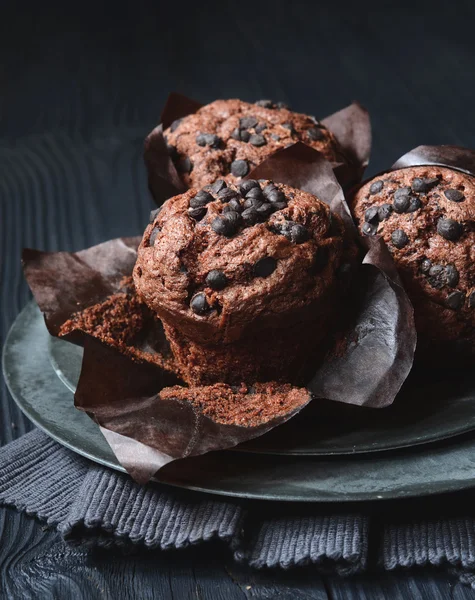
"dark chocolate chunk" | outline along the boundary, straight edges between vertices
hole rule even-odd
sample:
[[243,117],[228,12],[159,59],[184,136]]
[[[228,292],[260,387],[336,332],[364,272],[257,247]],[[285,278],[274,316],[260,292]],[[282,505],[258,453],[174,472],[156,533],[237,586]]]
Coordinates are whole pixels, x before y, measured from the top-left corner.
[[253,189],[260,189],[259,183],[255,180],[245,180],[240,183],[239,188],[242,195],[245,196]]
[[225,181],[221,179],[218,179],[213,183],[211,187],[211,191],[216,194],[217,194],[223,189],[227,187],[227,185]]
[[210,307],[207,301],[206,297],[204,293],[200,292],[193,297],[191,301],[190,306],[194,313],[198,315],[204,315],[210,311]]
[[264,136],[260,134],[253,134],[250,136],[249,143],[252,145],[256,147],[260,147],[267,144],[267,142]]
[[475,308],[475,291],[472,291],[469,296],[468,301],[468,307],[471,308]]
[[246,143],[249,142],[251,135],[248,131],[244,130],[241,130],[240,133],[240,140]]
[[158,208],[153,210],[150,212],[149,221],[150,224],[153,223],[156,218],[160,212],[162,208],[162,206]]
[[460,291],[455,291],[451,293],[447,297],[446,301],[446,305],[453,310],[458,310],[462,307],[464,299],[464,294]]
[[439,183],[439,178],[421,178],[417,177],[412,180],[411,188],[414,192],[419,193],[426,193],[428,192]]
[[244,117],[239,120],[240,128],[247,129],[255,127],[258,123],[257,119],[256,118],[252,116],[247,116],[249,117]]
[[369,193],[372,195],[376,194],[382,191],[384,185],[384,181],[379,180],[372,183],[369,189]]
[[274,258],[270,257],[265,257],[256,262],[254,266],[253,271],[255,277],[262,277],[264,278],[270,276],[275,270],[277,266],[277,262]]
[[[239,214],[234,212],[232,213],[227,213],[221,217],[217,217],[211,222],[211,227],[217,234],[222,235],[229,237],[233,236],[236,232],[238,228]],[[229,215],[237,215],[237,220],[232,216]]]
[[312,141],[320,141],[325,139],[325,135],[321,128],[314,127],[307,130],[307,134],[308,138]]
[[260,187],[255,187],[248,191],[245,195],[246,199],[258,199],[261,201],[265,200],[264,199],[264,195]]
[[437,224],[437,231],[441,236],[447,240],[452,241],[457,241],[461,236],[463,232],[462,225],[456,221],[452,219],[448,219],[440,218]]
[[207,212],[207,208],[205,207],[198,207],[196,208],[190,208],[188,211],[188,215],[192,218],[197,221],[199,221],[205,216]]
[[375,235],[377,232],[377,225],[375,225],[365,222],[363,225],[362,230],[365,235]]
[[273,202],[272,205],[274,211],[282,210],[286,208],[288,206],[286,201],[283,201],[279,202]]
[[249,166],[247,161],[245,160],[236,160],[231,163],[230,171],[231,169],[231,174],[236,177],[244,177],[249,171]]
[[392,215],[393,209],[392,205],[386,203],[381,205],[377,208],[378,212],[378,217],[379,221],[383,221],[387,219]]
[[258,134],[267,129],[267,124],[265,123],[260,123],[255,127],[255,131],[257,135]]
[[173,121],[170,127],[170,131],[173,132],[176,130],[181,123],[183,119],[181,118]]
[[256,211],[260,219],[263,220],[267,219],[273,212],[274,210],[272,204],[264,202],[260,206],[255,208]]
[[199,133],[196,138],[196,143],[200,146],[205,147],[203,146],[208,146],[216,149],[220,146],[221,140],[218,135],[205,133]]
[[428,274],[429,280],[428,278],[429,283],[433,288],[438,289],[442,289],[446,284],[445,267],[441,265],[434,265],[430,267]]
[[393,208],[397,213],[401,214],[407,211],[410,205],[411,201],[410,188],[401,188],[396,191],[394,195]]
[[295,134],[296,132],[292,123],[288,122],[289,123],[283,123],[282,126],[290,131],[291,135]]
[[266,197],[271,193],[278,189],[276,185],[274,183],[270,182],[262,189],[263,193]]
[[254,225],[259,220],[259,216],[255,208],[251,207],[249,207],[245,209],[241,215],[242,220],[245,225],[248,226]]
[[303,243],[309,239],[309,235],[308,231],[305,226],[298,223],[293,223],[290,229],[290,239],[294,244],[299,244]]
[[421,208],[422,204],[419,198],[414,196],[410,196],[410,202],[407,211],[409,213],[415,212]]
[[396,248],[401,249],[405,247],[408,243],[409,239],[407,235],[403,230],[399,229],[398,229],[393,232],[391,236],[391,240],[393,244]]
[[368,208],[365,212],[365,221],[369,223],[378,223],[379,219],[379,214],[378,207],[372,207]]
[[461,202],[465,200],[465,198],[464,194],[460,191],[456,189],[448,189],[444,191],[444,194],[448,200],[455,202]]
[[234,198],[229,201],[229,203],[225,205],[223,209],[223,213],[236,212],[240,213],[241,211],[242,213],[243,208],[240,203],[236,198]]
[[263,202],[263,197],[261,198],[257,198],[249,197],[244,201],[244,205],[243,205],[245,209],[252,208],[250,207],[257,209]]
[[227,279],[225,275],[222,271],[217,270],[213,270],[208,273],[206,280],[206,285],[213,289],[217,291],[221,290],[225,288],[227,284]]
[[178,162],[177,166],[177,170],[180,172],[185,173],[189,173],[192,171],[193,165],[191,161],[188,157],[185,157]]
[[272,203],[281,202],[286,202],[286,198],[284,193],[280,190],[276,189],[271,191],[266,195],[267,200]]
[[272,100],[266,99],[262,99],[264,100],[259,100],[255,102],[255,104],[261,107],[266,108],[273,108],[274,105],[273,104]]
[[241,133],[239,129],[240,128],[235,128],[231,134],[231,137],[237,141],[241,141]]
[[421,272],[424,274],[428,274],[432,265],[432,262],[428,259],[424,259],[421,264]]
[[271,134],[271,138],[275,141],[280,141],[280,136],[277,134]]
[[154,227],[149,238],[149,245],[150,247],[154,245],[156,239],[161,230],[161,229],[158,225]]
[[239,198],[240,196],[238,192],[230,188],[224,188],[217,194],[219,199],[224,203],[228,202],[232,199],[235,198]]
[[458,271],[454,265],[449,264],[445,268],[445,276],[448,287],[449,286],[454,288],[458,285],[460,277]]
[[194,197],[190,199],[190,207],[193,208],[201,207],[206,205],[210,202],[214,201],[213,196],[209,193],[201,189]]

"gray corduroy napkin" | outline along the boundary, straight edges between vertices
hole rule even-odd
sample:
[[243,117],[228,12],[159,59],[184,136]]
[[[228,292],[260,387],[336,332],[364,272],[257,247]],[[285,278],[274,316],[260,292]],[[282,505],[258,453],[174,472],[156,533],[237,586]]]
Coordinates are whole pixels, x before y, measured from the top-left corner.
[[357,509],[326,507],[314,505],[235,501],[156,484],[140,486],[125,475],[97,465],[64,448],[39,431],[35,430],[0,449],[0,502],[15,507],[41,519],[57,529],[68,543],[108,546],[142,545],[148,548],[180,548],[217,538],[230,547],[236,559],[257,568],[266,567],[286,568],[311,564],[346,575],[363,571],[370,561],[388,570],[400,567],[425,566],[447,566],[465,582],[475,587],[475,519],[470,516],[458,517],[432,518],[424,503],[416,516],[398,504],[373,514],[361,506]]

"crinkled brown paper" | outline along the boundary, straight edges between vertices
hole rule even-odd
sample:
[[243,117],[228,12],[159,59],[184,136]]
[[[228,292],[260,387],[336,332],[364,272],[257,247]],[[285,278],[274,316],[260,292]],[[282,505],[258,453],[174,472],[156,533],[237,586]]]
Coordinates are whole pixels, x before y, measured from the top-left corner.
[[[157,204],[161,205],[166,199],[184,191],[185,187],[168,153],[165,141],[163,137],[163,131],[169,127],[173,121],[184,117],[197,111],[203,105],[178,93],[170,93],[161,116],[161,123],[150,133],[145,142],[144,157],[147,168],[149,181],[149,188]],[[348,160],[348,163],[336,163],[332,165],[338,180],[345,189],[359,182],[369,161],[371,146],[371,125],[368,111],[356,102],[322,120],[323,124],[334,134]]]
[[[155,364],[139,362],[82,333],[85,351],[82,371],[75,398],[76,406],[85,411],[98,423],[120,462],[137,481],[145,482],[159,469],[172,460],[229,447],[258,436],[289,419],[302,409],[310,399],[306,394],[285,414],[255,427],[218,424],[187,402],[161,401],[160,392],[168,382],[168,375]],[[335,333],[335,347],[330,349],[324,363],[316,366],[307,388],[314,396],[362,406],[381,407],[390,405],[411,369],[416,339],[411,305],[399,282],[390,256],[382,241],[376,241],[366,255],[360,267],[355,288],[348,296],[348,307],[341,319],[342,331]],[[78,306],[80,310],[105,299],[118,288],[120,278],[131,273],[135,258],[136,239],[111,241],[78,253],[43,253],[24,251],[25,274],[52,334],[56,336],[61,325]],[[331,166],[318,152],[303,144],[297,144],[275,154],[257,168],[250,176],[270,177],[275,181],[295,186],[315,194],[346,218],[348,228],[353,228],[344,197]]]

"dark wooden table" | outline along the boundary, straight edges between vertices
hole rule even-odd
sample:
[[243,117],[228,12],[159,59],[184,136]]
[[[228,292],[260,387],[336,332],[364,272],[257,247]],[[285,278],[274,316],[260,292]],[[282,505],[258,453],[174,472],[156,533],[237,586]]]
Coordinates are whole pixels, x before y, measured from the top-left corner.
[[[218,3],[143,2],[84,2],[74,8],[63,2],[2,1],[0,11],[0,340],[30,296],[21,274],[19,258],[23,245],[49,250],[78,249],[118,236],[141,233],[151,207],[141,158],[143,138],[157,120],[169,90],[181,91],[206,103],[218,97],[240,97],[247,100],[269,97],[287,102],[293,109],[324,116],[357,98],[371,110],[374,129],[373,173],[387,166],[406,150],[422,143],[452,143],[475,147],[475,86],[473,78],[475,4],[470,0],[421,2],[417,0],[397,6],[371,2],[272,2],[222,0]],[[312,570],[283,573],[254,573],[235,565],[230,557],[212,546],[167,554],[145,553],[126,557],[65,547],[56,533],[33,519],[7,508],[0,510],[0,599],[161,598],[239,599],[252,598],[371,598],[452,599],[473,598],[475,594],[441,573],[430,571],[391,574],[371,573],[348,580],[332,576],[321,577]],[[32,427],[17,409],[0,381],[0,444],[6,444]]]

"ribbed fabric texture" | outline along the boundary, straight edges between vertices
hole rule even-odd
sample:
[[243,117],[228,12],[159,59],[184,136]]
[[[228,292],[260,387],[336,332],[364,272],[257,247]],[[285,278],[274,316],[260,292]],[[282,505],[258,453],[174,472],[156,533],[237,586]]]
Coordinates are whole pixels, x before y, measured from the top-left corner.
[[[379,512],[377,523],[363,512],[325,512],[320,505],[304,506],[257,502],[244,503],[155,484],[140,486],[125,475],[99,466],[76,455],[36,430],[0,449],[0,502],[15,507],[39,518],[58,529],[67,543],[109,546],[124,546],[142,545],[148,548],[174,549],[215,539],[220,541],[231,549],[236,559],[257,568],[269,567],[288,568],[312,564],[320,570],[351,574],[363,571],[369,563],[368,555],[374,556],[374,563],[387,570],[425,565],[446,566],[464,582],[475,587],[475,519],[470,517],[429,518],[424,507],[412,516],[406,503],[404,509]],[[390,520],[391,515],[398,515],[398,521]]]

